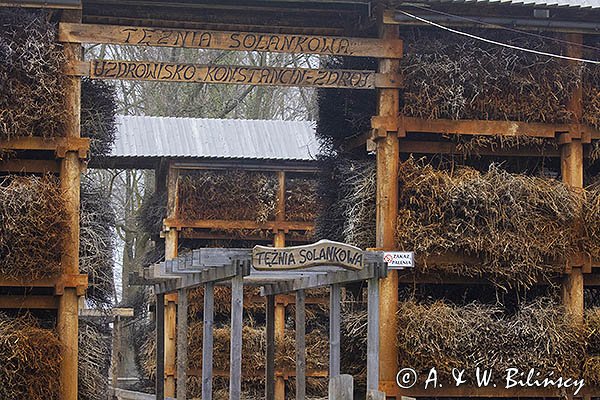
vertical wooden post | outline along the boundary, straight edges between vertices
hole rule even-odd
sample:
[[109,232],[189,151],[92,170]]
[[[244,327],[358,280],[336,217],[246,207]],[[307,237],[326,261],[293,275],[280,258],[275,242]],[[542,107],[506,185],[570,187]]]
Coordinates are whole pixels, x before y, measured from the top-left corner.
[[353,378],[351,375],[347,375],[338,375],[334,377],[330,377],[329,384],[329,391],[328,400],[354,400],[353,389]]
[[116,389],[119,388],[119,383],[118,381],[119,373],[121,370],[121,350],[122,322],[120,316],[115,316],[113,322],[112,351],[111,358],[111,362],[112,388]]
[[164,302],[165,304],[165,298],[164,294],[158,294],[156,297],[156,321],[155,319],[156,327],[156,383],[155,381],[156,389],[156,400],[164,400],[164,346],[164,331],[165,327],[164,323],[165,309]]
[[188,304],[187,289],[179,289],[178,294],[177,321],[177,378],[177,400],[185,400],[187,395],[187,378],[188,356],[187,347],[188,349]]
[[203,321],[202,373],[202,400],[212,400],[213,374],[213,335],[214,313],[214,282],[209,282],[204,285],[204,298]]
[[229,400],[237,400],[241,398],[241,385],[242,381],[241,377],[242,369],[242,335],[243,313],[243,278],[239,269],[237,274],[231,281],[231,326],[230,349],[230,377]]
[[329,322],[329,342],[330,340],[329,348],[330,352],[329,357],[329,375],[330,379],[340,375],[341,341],[340,327],[341,313],[341,286],[338,284],[334,284],[330,286],[330,299]]
[[[63,349],[61,365],[61,371],[60,400],[76,400],[78,395],[78,297],[75,288],[65,288],[64,294],[60,297],[57,322],[57,330]],[[69,227],[65,240],[65,244],[61,261],[64,274],[79,274],[79,233],[80,189],[80,160],[77,152],[69,151],[61,162],[60,179],[60,184],[64,194],[65,207],[69,220]],[[77,77],[66,77],[66,98],[65,106],[68,112],[68,116],[65,120],[65,136],[75,138],[80,137],[80,114],[81,80]],[[82,47],[78,44],[63,44],[67,62],[71,63],[82,59]],[[82,15],[80,10],[64,10],[61,18],[63,22],[81,22]]]
[[275,296],[268,294],[266,304],[266,349],[265,394],[265,399],[273,399],[275,392],[275,368],[274,364],[275,354]]
[[[165,355],[164,359],[165,371],[165,397],[175,397],[176,369],[176,347],[177,349],[176,336],[177,294],[175,293],[165,295],[166,304],[164,321],[165,323]],[[178,205],[178,184],[179,170],[169,163],[167,175],[167,212],[169,218],[176,217]],[[165,235],[165,260],[175,259],[178,255],[178,231],[175,229],[170,229]]]
[[376,391],[378,387],[379,373],[379,322],[380,318],[379,313],[379,280],[376,276],[368,281],[368,324],[367,347],[367,392],[372,391]]
[[[583,265],[571,265],[571,270],[569,274],[565,276],[562,285],[562,293],[563,303],[567,312],[572,317],[574,322],[578,324],[583,324],[584,306]],[[563,182],[572,187],[578,189],[583,188],[583,145],[581,140],[567,138],[566,142],[561,147],[561,173]],[[569,102],[569,109],[573,114],[572,122],[579,123],[582,115],[582,87],[579,83],[573,93]],[[582,58],[582,50],[581,46],[567,45],[567,55],[573,57]],[[582,43],[583,39],[581,34],[566,34],[566,41],[574,43]]]
[[305,400],[306,392],[306,361],[305,328],[305,293],[303,289],[296,292],[296,313],[295,317],[296,323],[296,391],[296,400]]
[[[275,315],[274,319],[275,323],[275,338],[276,342],[282,343],[285,335],[285,304],[276,296]],[[278,171],[278,185],[277,200],[276,221],[285,221],[285,200],[286,198],[285,193],[286,189],[285,182],[285,171]],[[274,400],[285,400],[285,381],[283,376],[277,376],[275,379],[275,385]],[[274,242],[274,247],[285,247],[285,231],[277,229],[275,233]]]
[[[398,184],[399,146],[398,131],[386,131],[377,133],[377,189],[376,212],[376,247],[388,250],[395,249],[395,230],[397,221],[398,205]],[[388,276],[380,281],[380,297],[379,301],[380,315],[379,331],[380,335],[379,358],[379,381],[394,381],[398,366],[396,340],[397,324],[398,280],[397,271],[389,271]],[[398,118],[399,110],[399,91],[395,89],[379,89],[378,94],[378,114],[385,117]],[[379,73],[396,73],[399,69],[399,60],[383,59],[379,61]],[[384,39],[398,39],[399,35],[398,26],[382,25],[380,35]]]

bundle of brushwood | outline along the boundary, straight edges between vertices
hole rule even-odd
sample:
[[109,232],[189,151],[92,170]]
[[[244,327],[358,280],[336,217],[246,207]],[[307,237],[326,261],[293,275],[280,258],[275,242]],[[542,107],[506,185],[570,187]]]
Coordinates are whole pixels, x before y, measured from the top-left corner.
[[523,305],[514,315],[506,315],[503,310],[495,306],[473,303],[463,306],[452,305],[439,301],[429,304],[421,304],[411,301],[400,303],[398,314],[398,338],[399,358],[408,365],[420,371],[428,369],[433,365],[443,373],[450,374],[453,368],[464,368],[474,370],[475,367],[489,368],[501,373],[511,367],[534,368],[544,376],[552,372],[556,375],[565,377],[580,378],[582,362],[585,356],[585,335],[581,328],[573,325],[563,308],[549,299],[539,298],[531,303]]
[[81,136],[90,138],[90,152],[92,156],[105,156],[110,153],[111,147],[114,142],[117,129],[116,122],[116,93],[114,87],[106,82],[98,80],[82,79],[81,86]]
[[421,261],[417,267],[422,271],[430,270],[426,260],[428,256],[454,254],[476,257],[478,262],[467,265],[435,265],[437,270],[469,276],[486,276],[497,282],[529,286],[537,281],[562,271],[562,262],[577,250],[577,244],[575,222],[580,215],[582,196],[559,181],[531,176],[511,174],[493,166],[485,173],[470,168],[462,167],[452,171],[439,170],[420,161],[410,159],[400,165],[399,182],[399,213],[396,238],[400,249],[414,251]]
[[102,327],[91,322],[80,320],[79,325],[79,334],[78,391],[79,399],[86,400],[105,400],[109,389],[108,374],[110,366],[111,355],[110,334],[102,331]]
[[600,180],[586,188],[585,195],[585,200],[583,208],[583,216],[582,220],[586,222],[583,224],[585,231],[585,248],[591,257],[595,260],[600,259]]
[[64,239],[68,226],[68,222],[62,193],[57,179],[49,174],[41,177],[29,176],[7,176],[0,181],[0,244],[0,275],[20,279],[34,280],[54,276],[60,273]]
[[136,218],[138,225],[142,231],[151,237],[158,235],[163,230],[163,221],[167,213],[167,194],[154,191],[152,194],[145,196],[139,209],[138,210]]
[[65,106],[65,77],[62,71],[65,63],[65,57],[61,46],[57,41],[57,25],[51,21],[49,12],[7,8],[3,7],[0,12],[0,139],[7,139],[17,136],[64,136],[64,125],[68,112]]
[[315,179],[296,177],[292,177],[286,180],[285,216],[287,221],[297,221],[310,222],[314,221],[317,216],[319,202],[317,195],[317,183]]
[[113,272],[114,260],[113,256],[114,248],[113,231],[116,217],[108,193],[99,184],[88,177],[84,176],[81,182],[80,240],[80,271],[88,275],[88,289],[86,295],[87,299],[98,305],[111,303],[114,296],[114,283]]
[[28,315],[13,318],[0,313],[0,383],[0,399],[59,400],[60,376],[60,365],[62,358],[61,344],[57,335],[53,330],[42,329],[34,318]]
[[[583,67],[582,89],[583,99],[582,122],[587,124],[593,127],[600,128],[600,64],[594,64],[586,63]],[[597,49],[600,47],[600,41],[597,37],[590,35],[588,45]],[[599,58],[597,50],[593,50],[588,52],[584,52],[584,56],[589,59],[597,60]]]
[[586,310],[586,318],[587,350],[588,356],[586,359],[584,366],[584,376],[586,384],[600,386],[600,307],[595,307],[590,309]]
[[200,171],[180,176],[178,187],[179,200],[177,214],[180,219],[189,220],[224,219],[233,220],[251,220],[259,222],[263,222],[274,218],[276,206],[277,178],[275,174],[237,170],[230,170],[226,171]]
[[[438,30],[426,29],[412,29],[402,33],[406,50],[400,65],[405,84],[402,111],[403,115],[426,118],[510,120],[554,123],[569,122],[572,115],[568,110],[567,104],[579,80],[580,67],[554,58],[495,45],[457,35],[451,36]],[[561,53],[560,45],[555,42],[536,37],[487,30],[471,32],[490,39],[499,39],[506,43],[540,51]]]
[[333,157],[322,161],[327,170],[321,177],[319,184],[319,196],[324,199],[317,221],[316,230],[316,236],[322,239],[339,240],[362,248],[375,247],[375,230],[376,214],[375,203],[377,186],[376,181],[376,166],[372,159],[356,160],[340,157]]

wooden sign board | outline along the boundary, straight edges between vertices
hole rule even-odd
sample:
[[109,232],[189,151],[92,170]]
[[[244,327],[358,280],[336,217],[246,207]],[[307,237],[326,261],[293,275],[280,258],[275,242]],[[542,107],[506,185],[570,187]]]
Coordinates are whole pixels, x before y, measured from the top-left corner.
[[386,58],[402,58],[402,41],[398,39],[388,40],[368,38],[357,38],[292,34],[250,33],[252,32],[196,30],[144,27],[61,23],[59,27],[59,40],[64,42],[85,43],[98,43],[145,46],[214,49],[223,50],[332,55],[339,56],[356,56]]
[[337,266],[348,269],[355,270],[361,270],[364,266],[364,262],[363,251],[359,248],[347,244],[325,240],[322,240],[316,243],[308,245],[278,248],[263,246],[255,246],[252,253],[253,267],[258,270],[291,270],[325,265],[332,266]]
[[[378,87],[400,87],[399,78],[394,75],[379,74],[374,71],[362,70],[331,70],[275,67],[241,66],[219,65],[186,64],[146,61],[131,61],[95,60],[89,64],[85,63],[72,70],[95,79],[142,80],[170,82],[187,82],[221,84],[231,84],[273,86],[304,86],[330,88],[371,89]],[[87,70],[89,65],[89,74]]]

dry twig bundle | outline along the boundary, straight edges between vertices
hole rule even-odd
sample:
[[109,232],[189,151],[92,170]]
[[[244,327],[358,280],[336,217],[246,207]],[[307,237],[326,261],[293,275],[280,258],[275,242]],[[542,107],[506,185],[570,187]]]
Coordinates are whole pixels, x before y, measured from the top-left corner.
[[5,8],[0,9],[0,140],[20,136],[40,136],[44,137],[64,135],[64,122],[68,114],[65,104],[65,78],[63,72],[65,57],[61,45],[56,41],[57,29],[56,24],[51,22],[48,12]]
[[[576,248],[574,222],[580,213],[581,197],[558,181],[523,175],[511,174],[494,167],[484,174],[470,168],[461,168],[453,172],[443,171],[410,159],[400,166],[399,211],[397,238],[399,249],[415,251],[421,257],[454,253],[478,257],[482,262],[478,265],[453,265],[441,267],[451,272],[469,276],[489,275],[494,279],[529,286],[538,279],[562,271],[559,261],[569,256]],[[420,264],[421,271],[429,269],[425,262]]]
[[585,231],[585,248],[594,259],[600,258],[600,182],[597,183],[587,188],[585,195],[586,200],[583,206],[583,216],[582,220],[586,223],[583,224]]
[[53,276],[61,272],[61,260],[64,238],[68,228],[68,222],[62,193],[57,179],[50,175],[40,177],[9,176],[0,181],[0,255],[0,275],[7,277],[33,280]]
[[108,335],[103,334],[100,329],[92,323],[80,320],[79,325],[79,351],[78,374],[79,385],[78,391],[79,399],[86,400],[104,400],[109,387],[108,377],[108,373],[110,366],[111,353],[110,342]]
[[158,235],[163,230],[163,221],[167,213],[167,194],[165,193],[153,192],[150,196],[145,196],[139,209],[136,217],[138,225],[143,232],[150,236]]
[[229,171],[202,171],[181,176],[179,182],[179,204],[178,215],[180,219],[189,220],[223,219],[236,220],[251,220],[262,222],[274,219],[276,204],[277,178],[274,174],[235,170]]
[[89,178],[83,178],[81,188],[80,237],[80,271],[87,274],[89,285],[86,295],[88,300],[101,304],[109,304],[113,301],[114,287],[113,268],[114,264],[113,253],[114,249],[113,230],[115,223],[115,215],[111,205],[110,198],[104,189]]
[[317,216],[318,208],[317,187],[317,183],[314,179],[294,177],[286,180],[286,188],[285,211],[286,220],[291,221],[299,221],[310,222],[314,221]]
[[54,331],[40,328],[37,322],[30,316],[24,316],[12,319],[0,313],[0,383],[0,399],[59,400],[60,376],[60,365],[62,358],[60,340]]
[[82,79],[81,90],[81,136],[90,138],[90,153],[94,156],[104,156],[110,153],[117,129],[116,122],[116,95],[114,87],[108,83],[100,80]]
[[532,303],[524,306],[513,316],[506,316],[502,310],[494,306],[472,303],[465,306],[453,306],[440,301],[430,304],[420,304],[410,301],[401,303],[398,313],[398,339],[399,357],[407,364],[418,370],[428,370],[432,365],[444,373],[449,374],[453,368],[464,368],[473,370],[478,366],[492,369],[498,373],[516,365],[522,368],[534,368],[544,374],[552,372],[556,375],[575,378],[579,376],[585,352],[583,332],[576,327],[572,326],[569,318],[561,307],[545,299],[538,299]]

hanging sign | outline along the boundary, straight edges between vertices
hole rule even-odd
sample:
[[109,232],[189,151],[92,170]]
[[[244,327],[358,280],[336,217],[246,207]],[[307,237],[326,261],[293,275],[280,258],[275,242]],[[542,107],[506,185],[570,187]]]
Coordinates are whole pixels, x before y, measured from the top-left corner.
[[389,269],[395,269],[414,268],[414,252],[384,252],[383,261],[388,264]]
[[360,270],[364,268],[363,252],[361,249],[347,244],[325,240],[322,240],[314,244],[281,248],[276,248],[264,246],[254,246],[252,255],[253,261],[253,267],[258,270],[288,270],[312,267],[325,265],[330,266],[337,266],[348,269],[355,270]]

